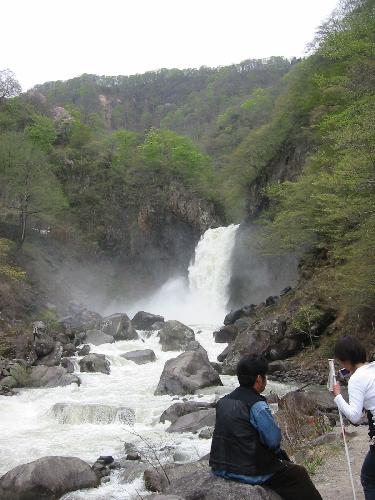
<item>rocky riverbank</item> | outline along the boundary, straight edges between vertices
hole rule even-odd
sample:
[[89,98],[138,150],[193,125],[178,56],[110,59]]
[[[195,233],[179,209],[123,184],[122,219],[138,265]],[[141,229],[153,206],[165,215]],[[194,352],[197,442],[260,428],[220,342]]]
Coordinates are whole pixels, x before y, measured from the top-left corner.
[[[73,385],[79,386],[82,377],[93,376],[110,377],[118,362],[108,355],[116,344],[123,345],[125,349],[119,357],[134,367],[151,367],[160,355],[165,356],[165,361],[153,389],[157,398],[173,398],[157,418],[169,436],[193,436],[205,445],[201,448],[208,451],[215,419],[215,400],[230,389],[230,385],[221,389],[224,378],[228,384],[236,353],[236,346],[240,345],[244,353],[256,352],[272,359],[273,353],[284,339],[292,338],[292,331],[298,340],[300,353],[305,348],[304,342],[293,329],[293,316],[279,313],[277,308],[293,293],[287,289],[281,298],[274,297],[265,304],[245,307],[228,314],[221,329],[210,332],[217,348],[224,341],[231,356],[230,362],[221,359],[217,362],[210,361],[206,350],[197,339],[203,338],[191,328],[175,320],[167,321],[161,316],[140,311],[131,319],[123,312],[103,318],[99,314],[82,309],[52,325],[41,322],[34,323],[34,333],[23,353],[23,358],[1,361],[0,384],[5,395],[17,394],[21,387],[51,387]],[[202,498],[222,498],[223,494],[246,498],[277,498],[260,488],[253,488],[251,492],[243,486],[225,482],[211,477],[207,463],[203,460],[197,462],[181,447],[153,443],[150,451],[136,426],[137,416],[130,403],[121,407],[97,402],[88,404],[83,402],[55,403],[50,412],[61,425],[74,425],[78,420],[94,424],[108,424],[117,421],[125,425],[133,439],[125,445],[122,453],[113,453],[115,458],[103,458],[86,466],[93,469],[102,488],[110,485],[114,478],[126,487],[144,474],[144,485],[152,491],[188,499],[199,493]],[[284,447],[298,458],[298,452],[319,443],[336,423],[338,416],[330,395],[321,391],[296,391],[281,397],[271,393],[269,401],[276,410],[275,417],[284,431]],[[293,377],[293,359],[275,359],[270,363],[272,375],[279,379]],[[0,487],[9,492],[10,477],[18,472],[12,469],[0,479]],[[94,486],[90,483],[68,482],[64,492]],[[125,345],[133,343],[143,343],[144,349],[126,350]],[[54,498],[48,491],[50,478],[46,471],[46,498]],[[174,481],[163,483],[164,468]],[[203,396],[211,386],[215,392],[215,398]],[[38,461],[24,467],[26,476],[30,467],[40,467]],[[22,488],[26,491],[35,487],[26,482]],[[108,346],[104,353],[94,352],[103,346]],[[191,482],[192,475],[197,478],[196,482]],[[323,382],[323,373],[319,371],[319,376]],[[322,327],[317,322],[315,331]],[[50,457],[45,457],[47,468]],[[159,468],[156,477],[154,467]],[[65,480],[56,477],[63,484]]]

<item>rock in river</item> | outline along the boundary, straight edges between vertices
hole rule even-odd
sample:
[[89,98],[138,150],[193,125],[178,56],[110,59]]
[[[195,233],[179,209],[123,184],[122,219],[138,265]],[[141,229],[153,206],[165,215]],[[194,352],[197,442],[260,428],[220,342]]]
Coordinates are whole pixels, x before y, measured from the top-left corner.
[[137,364],[144,364],[155,361],[156,357],[154,351],[150,349],[146,349],[144,350],[137,350],[128,352],[121,355],[121,357],[126,359],[132,361]]
[[164,322],[164,317],[143,311],[138,311],[132,320],[132,323],[135,328],[139,330],[152,330],[156,329],[154,325],[157,323],[159,324]]
[[69,385],[73,383],[80,385],[81,381],[76,375],[68,373],[66,369],[61,366],[57,366],[49,367],[41,365],[40,366],[32,367],[29,379],[27,385],[31,387],[53,387],[64,386]]
[[179,351],[184,350],[188,346],[191,341],[195,341],[195,337],[194,332],[192,329],[181,323],[178,321],[172,320],[164,323],[162,328],[159,333],[160,342],[162,345],[162,351]]
[[48,354],[44,356],[39,358],[36,363],[38,365],[53,366],[57,366],[60,364],[62,356],[63,351],[63,347],[61,343],[60,342],[56,342],[53,347],[52,351]]
[[29,500],[33,499],[56,500],[66,493],[76,490],[86,488],[91,488],[99,486],[99,480],[97,476],[90,466],[90,465],[78,458],[71,457],[47,456],[26,464],[21,465],[16,467],[0,478],[0,500]]
[[176,432],[180,433],[187,432],[196,433],[204,428],[211,427],[215,425],[216,413],[216,408],[211,408],[193,412],[182,416],[177,419],[167,430],[167,432],[172,433]]
[[160,422],[165,423],[165,421],[169,421],[173,423],[178,419],[184,415],[202,410],[206,410],[214,407],[215,403],[204,402],[196,401],[186,401],[188,402],[175,403],[165,410],[162,414],[160,418]]
[[101,329],[104,333],[113,337],[115,341],[124,340],[135,340],[139,338],[138,334],[132,323],[130,319],[126,314],[122,313],[118,313],[104,318]]
[[[86,333],[85,337],[85,341],[96,346],[106,343],[112,343],[115,341],[113,337],[113,336],[107,334],[100,330],[88,330]],[[81,352],[80,355],[82,355]]]
[[210,386],[222,385],[219,375],[212,367],[206,354],[201,351],[188,351],[181,354],[176,358],[172,358],[166,362],[154,395],[170,394],[172,395],[179,394],[183,395],[188,394],[192,394],[198,389]]
[[79,362],[81,372],[100,372],[106,374],[110,374],[110,363],[103,354],[90,354],[83,357]]

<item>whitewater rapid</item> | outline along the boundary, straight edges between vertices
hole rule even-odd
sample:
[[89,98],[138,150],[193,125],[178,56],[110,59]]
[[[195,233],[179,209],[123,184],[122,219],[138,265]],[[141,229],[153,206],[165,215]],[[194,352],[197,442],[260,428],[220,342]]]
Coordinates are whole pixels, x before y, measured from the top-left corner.
[[[0,420],[2,427],[0,438],[0,476],[15,466],[48,455],[76,456],[91,463],[101,455],[112,455],[116,458],[123,455],[124,442],[134,443],[147,454],[147,449],[136,434],[143,436],[160,452],[161,460],[177,458],[180,462],[197,460],[209,452],[211,442],[189,433],[181,434],[170,434],[165,432],[170,423],[162,424],[159,420],[163,411],[179,399],[173,396],[153,396],[166,360],[177,356],[179,352],[162,352],[156,332],[151,335],[140,331],[140,339],[96,346],[91,346],[91,352],[104,354],[111,363],[111,375],[96,373],[79,373],[76,361],[77,372],[83,384],[50,389],[22,389],[18,395],[11,397],[0,397]],[[207,350],[210,361],[215,361],[227,344],[216,344],[212,334],[222,323],[228,298],[227,289],[230,277],[230,259],[238,226],[230,226],[207,231],[197,246],[195,258],[190,266],[188,280],[178,276],[166,283],[157,294],[141,303],[133,305],[133,310],[122,309],[116,312],[125,312],[132,316],[137,310],[146,310],[153,313],[162,314],[168,319],[179,319],[194,329],[198,341]],[[109,482],[96,489],[70,493],[63,500],[93,499],[124,500],[147,495],[141,476],[131,483],[120,484],[118,473],[113,473]],[[202,389],[198,395],[186,396],[190,400],[212,401],[217,397],[230,391],[236,384],[236,377],[221,376],[224,386]],[[154,349],[157,361],[143,365],[138,365],[121,357],[124,352],[145,348]],[[135,414],[134,427],[119,419],[118,408],[130,408]],[[286,392],[287,387],[270,382],[269,388],[281,393]]]

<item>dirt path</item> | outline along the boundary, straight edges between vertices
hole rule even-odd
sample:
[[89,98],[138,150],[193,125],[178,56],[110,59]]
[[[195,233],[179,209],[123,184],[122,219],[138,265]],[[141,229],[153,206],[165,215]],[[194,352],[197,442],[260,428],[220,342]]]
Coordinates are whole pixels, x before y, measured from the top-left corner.
[[[348,470],[344,447],[332,456],[328,458],[313,477],[313,481],[320,492],[324,500],[353,500],[351,485]],[[355,486],[356,490],[357,500],[364,500],[364,496],[360,481],[360,472],[363,461],[368,449],[368,430],[367,426],[361,426],[359,427],[348,427],[350,432],[355,431],[355,435],[348,441],[349,453],[351,461]]]

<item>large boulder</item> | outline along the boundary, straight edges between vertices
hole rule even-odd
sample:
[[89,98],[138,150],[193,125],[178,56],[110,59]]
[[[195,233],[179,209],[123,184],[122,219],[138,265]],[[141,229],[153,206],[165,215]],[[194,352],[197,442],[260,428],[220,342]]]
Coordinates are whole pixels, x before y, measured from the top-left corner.
[[172,433],[176,432],[181,433],[185,432],[198,433],[202,429],[207,427],[211,427],[215,425],[216,413],[216,408],[205,409],[196,411],[192,413],[187,414],[180,417],[167,429],[167,432]]
[[125,464],[122,464],[122,466],[118,476],[118,480],[120,484],[127,483],[131,482],[140,477],[149,466],[149,464],[138,460],[137,461],[127,460]]
[[181,465],[167,465],[162,468],[151,468],[145,471],[144,475],[145,485],[148,490],[155,492],[161,492],[167,495],[174,495],[182,498],[186,500],[221,500],[224,498],[230,500],[281,500],[280,496],[274,492],[264,487],[247,485],[239,482],[224,480],[213,475],[207,461],[201,460],[197,462]]
[[229,343],[235,340],[236,337],[238,332],[238,328],[234,325],[225,325],[219,330],[214,332],[213,334],[216,343]]
[[44,357],[53,351],[55,344],[54,340],[52,338],[45,334],[44,334],[39,337],[37,337],[34,343],[34,350],[38,358]]
[[106,374],[110,374],[110,363],[107,359],[104,354],[90,354],[85,356],[79,361],[80,371],[83,372],[98,372]]
[[164,323],[164,317],[143,311],[138,311],[132,320],[133,326],[138,330],[152,330],[156,329],[154,325],[158,322],[158,328],[160,323]]
[[88,330],[86,333],[85,338],[85,342],[87,342],[96,346],[106,343],[112,343],[115,341],[113,336],[107,334],[100,330],[94,329],[92,330]]
[[[317,410],[326,413],[337,409],[332,393],[326,390],[308,390],[304,391],[298,390],[296,391],[292,391],[284,395],[279,402],[279,408],[282,410],[287,410],[294,407],[298,408],[299,411],[306,414],[311,415]],[[344,398],[347,398],[347,388],[343,387],[341,389]]]
[[188,343],[185,349],[185,351],[195,351],[200,352],[205,356],[207,356],[207,352],[204,348],[198,341],[195,340]]
[[249,317],[254,315],[256,306],[254,304],[250,304],[236,310],[231,311],[225,316],[224,321],[224,325],[229,325],[233,324],[239,319],[243,317]]
[[206,354],[201,351],[188,351],[181,354],[176,358],[172,358],[166,362],[154,395],[172,394],[170,395],[181,394],[192,394],[197,390],[209,386],[222,385],[219,375],[212,367]]
[[291,369],[292,365],[293,364],[289,361],[281,360],[277,360],[270,362],[268,365],[268,374],[270,375],[275,374],[286,373]]
[[64,386],[69,385],[73,383],[80,385],[81,381],[76,375],[69,373],[66,369],[61,366],[57,366],[49,367],[41,365],[40,366],[32,367],[31,370],[27,385],[31,387],[37,388],[42,387],[53,387]]
[[86,344],[79,348],[77,348],[77,352],[78,356],[85,356],[89,354],[91,350],[91,346]]
[[68,373],[73,373],[75,368],[73,361],[70,359],[65,357],[61,359],[61,366],[65,368],[66,369]]
[[233,375],[235,374],[237,365],[242,356],[251,354],[264,355],[266,354],[270,346],[270,334],[268,331],[247,329],[238,333],[236,339],[228,347],[227,356],[223,362],[222,373]]
[[162,346],[162,351],[180,351],[185,349],[191,341],[195,341],[195,336],[193,330],[187,326],[178,321],[173,320],[165,322],[163,326],[159,332],[159,339]]
[[90,330],[98,327],[102,320],[102,317],[97,313],[89,310],[81,306],[74,306],[74,310],[72,315],[64,317],[61,322],[65,327],[68,330],[76,332],[80,332]]
[[63,351],[62,355],[65,357],[74,356],[76,353],[76,346],[72,343],[68,342],[70,343],[63,344]]
[[126,314],[122,313],[117,313],[112,315],[105,318],[104,319],[101,326],[101,329],[104,333],[113,337],[115,341],[126,340],[135,340],[139,338],[138,334],[136,330],[132,324],[130,318]]
[[[273,360],[284,359],[294,354],[300,350],[302,346],[302,338],[293,333],[288,326],[290,317],[278,314],[273,314],[259,320],[254,320],[247,323],[244,316],[236,320],[233,326],[238,328],[238,334],[225,353],[227,359],[219,358],[224,361],[223,369],[223,373],[228,374],[234,374],[239,360],[243,355],[250,354],[266,355],[269,359]],[[229,325],[228,328],[233,325]]]
[[134,362],[135,363],[140,365],[155,361],[156,357],[154,351],[150,349],[147,349],[143,350],[137,350],[128,352],[121,355],[121,357]]
[[6,473],[0,480],[0,500],[32,500],[36,499],[51,500],[56,500],[68,492],[80,489],[98,487],[100,481],[90,465],[78,458],[72,457],[47,456],[26,464],[18,466]]
[[39,358],[36,362],[37,365],[42,365],[51,367],[52,366],[57,366],[60,364],[63,352],[63,347],[61,343],[60,342],[56,342],[51,352],[48,354],[44,356]]
[[301,340],[297,337],[286,337],[279,342],[271,346],[269,353],[269,359],[274,360],[281,360],[293,355],[297,353],[301,348]]
[[12,387],[9,387],[5,385],[0,385],[0,396],[12,396],[16,394],[16,390],[15,392]]
[[206,410],[214,407],[215,403],[202,402],[198,401],[189,401],[185,402],[181,402],[175,403],[165,410],[162,414],[160,418],[160,422],[165,423],[167,420],[173,423],[178,419],[184,415],[202,410]]

